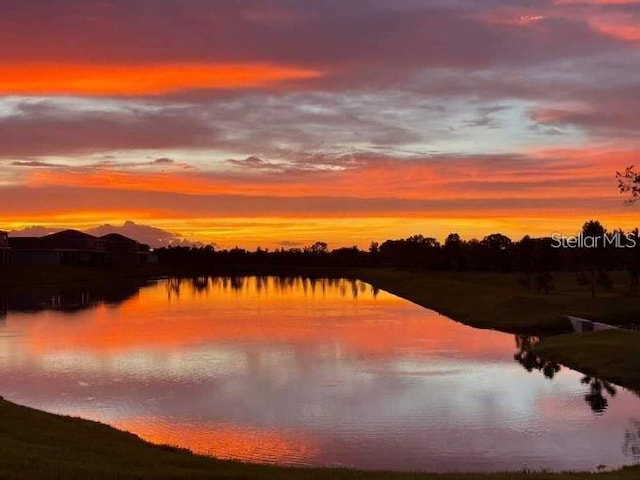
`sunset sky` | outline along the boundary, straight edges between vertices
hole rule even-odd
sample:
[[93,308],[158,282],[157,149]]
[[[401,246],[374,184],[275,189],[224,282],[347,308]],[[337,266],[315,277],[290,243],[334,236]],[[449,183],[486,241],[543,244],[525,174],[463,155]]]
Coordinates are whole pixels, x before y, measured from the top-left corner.
[[640,0],[85,0],[0,1],[0,230],[19,230],[29,226],[88,229],[107,223],[120,225],[128,220],[165,229],[189,240],[252,248],[306,245],[320,239],[335,247],[421,234],[441,238],[454,231],[471,238],[499,231],[514,237],[576,231],[585,220],[596,217],[608,227],[632,228],[640,223],[637,208],[625,204],[617,189],[615,173],[640,160]]

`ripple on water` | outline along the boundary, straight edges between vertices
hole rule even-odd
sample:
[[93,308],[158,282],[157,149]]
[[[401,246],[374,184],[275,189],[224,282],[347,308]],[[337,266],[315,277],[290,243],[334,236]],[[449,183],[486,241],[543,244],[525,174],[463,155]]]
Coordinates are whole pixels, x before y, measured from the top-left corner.
[[352,466],[360,468],[447,471],[470,470],[487,471],[547,468],[557,470],[591,469],[598,464],[619,466],[637,461],[640,448],[640,398],[619,387],[613,395],[597,378],[583,382],[583,375],[538,362],[528,350],[533,341],[492,331],[472,329],[381,291],[375,297],[367,285],[345,281],[309,281],[268,278],[212,279],[162,281],[137,290],[129,288],[120,303],[100,304],[98,292],[92,292],[93,303],[70,314],[40,307],[25,315],[10,310],[0,328],[0,389],[7,398],[36,408],[98,420],[133,432],[153,442],[179,446],[223,458],[275,464]]

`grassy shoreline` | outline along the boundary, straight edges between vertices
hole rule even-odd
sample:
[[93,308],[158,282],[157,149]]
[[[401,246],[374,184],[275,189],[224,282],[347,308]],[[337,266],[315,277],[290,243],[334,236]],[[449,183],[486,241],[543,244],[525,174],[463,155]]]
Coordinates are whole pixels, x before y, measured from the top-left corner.
[[[576,479],[628,480],[640,478],[640,466],[595,475],[584,473],[425,474],[356,471],[337,469],[306,469],[243,464],[195,455],[187,451],[152,445],[131,434],[91,421],[55,415],[24,407],[0,399],[0,478],[117,478],[191,478],[366,479],[488,480],[567,480]],[[301,268],[287,273],[356,278],[470,325],[521,334],[554,333],[567,331],[565,314],[584,315],[583,311],[602,312],[616,319],[629,318],[639,300],[631,299],[621,302],[620,297],[612,294],[590,304],[578,289],[569,287],[568,281],[555,295],[531,294],[518,286],[514,276],[502,274],[411,272],[382,269],[365,269],[349,270]],[[561,363],[632,388],[640,388],[640,366],[635,358],[640,344],[640,334],[629,332],[599,332],[586,335],[569,334],[548,338],[539,346],[540,352]],[[45,286],[102,285],[124,278],[148,278],[173,274],[187,274],[159,266],[141,266],[131,269],[96,270],[79,268],[25,269],[18,271],[0,271],[0,291],[39,288]],[[234,272],[209,272],[224,274],[278,273],[248,269]]]
[[518,283],[518,276],[514,274],[487,272],[423,272],[387,269],[359,269],[351,272],[355,277],[430,309],[469,325],[481,328],[490,328],[510,333],[538,335],[566,333],[572,330],[565,316],[570,315],[588,318],[615,324],[626,324],[636,322],[640,319],[640,297],[626,296],[626,287],[623,281],[624,273],[613,274],[618,281],[618,286],[610,291],[599,293],[595,299],[591,299],[588,287],[580,287],[575,280],[575,274],[563,273],[555,275],[556,290],[550,294],[531,292]]

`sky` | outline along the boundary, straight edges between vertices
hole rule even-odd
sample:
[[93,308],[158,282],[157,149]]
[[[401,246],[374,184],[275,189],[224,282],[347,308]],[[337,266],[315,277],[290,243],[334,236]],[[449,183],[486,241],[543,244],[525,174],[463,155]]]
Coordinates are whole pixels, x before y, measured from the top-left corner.
[[588,219],[597,218],[610,228],[634,228],[639,215],[619,194],[615,174],[638,160],[640,149],[638,102],[640,95],[640,0],[104,0],[0,1],[0,230],[19,230],[29,227],[94,229],[104,224],[153,225],[183,240],[251,248],[293,247],[325,240],[332,248],[421,234],[442,239],[452,231],[471,239],[499,231],[518,239],[525,234],[573,233]]

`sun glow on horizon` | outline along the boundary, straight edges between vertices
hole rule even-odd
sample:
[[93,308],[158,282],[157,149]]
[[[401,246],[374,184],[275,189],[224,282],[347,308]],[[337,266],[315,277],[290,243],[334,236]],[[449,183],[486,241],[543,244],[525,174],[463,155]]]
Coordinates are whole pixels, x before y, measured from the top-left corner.
[[640,159],[639,120],[633,101],[639,90],[640,11],[629,6],[636,0],[556,0],[538,3],[457,1],[443,10],[439,2],[376,1],[376,9],[351,1],[340,18],[322,2],[231,2],[222,9],[201,2],[155,3],[153,10],[136,3],[87,1],[54,6],[26,1],[18,8],[6,8],[0,21],[0,229],[17,230],[31,226],[86,229],[130,220],[163,229],[186,241],[250,248],[298,247],[322,240],[337,248],[421,234],[443,240],[451,231],[476,239],[499,231],[517,240],[526,234],[543,237],[557,231],[573,234],[587,219],[597,219],[610,228],[634,229],[637,216],[620,195],[615,175]]
[[[306,247],[318,241],[324,241],[332,248],[357,246],[365,250],[374,242],[381,242],[391,239],[407,238],[416,234],[432,237],[443,243],[449,233],[458,233],[466,240],[483,238],[493,233],[501,233],[517,241],[526,235],[537,237],[548,237],[557,232],[568,235],[576,234],[590,217],[578,214],[567,216],[532,215],[491,217],[475,214],[452,217],[449,213],[438,216],[394,217],[305,218],[269,217],[228,217],[183,219],[179,218],[136,218],[130,212],[119,212],[96,217],[93,213],[49,218],[43,217],[36,221],[14,221],[0,224],[0,230],[15,231],[41,226],[54,231],[69,229],[88,230],[105,224],[122,225],[134,217],[137,224],[150,225],[175,235],[175,241],[199,244],[213,244],[219,249],[228,249],[238,247],[253,250],[257,248],[285,249]],[[595,217],[611,230],[621,228],[626,231],[630,231],[638,226],[637,216],[630,210],[627,215],[599,215]]]

